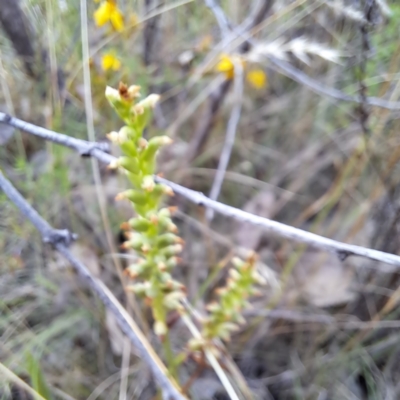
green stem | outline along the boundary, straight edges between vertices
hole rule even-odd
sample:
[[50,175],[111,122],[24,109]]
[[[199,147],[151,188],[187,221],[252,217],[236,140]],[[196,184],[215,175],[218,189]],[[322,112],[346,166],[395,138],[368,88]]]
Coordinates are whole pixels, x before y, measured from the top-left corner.
[[174,352],[173,354],[170,338],[169,331],[167,331],[163,341],[163,345],[164,353],[166,358],[166,362],[168,369],[169,372],[174,379],[179,383],[178,375],[176,366]]

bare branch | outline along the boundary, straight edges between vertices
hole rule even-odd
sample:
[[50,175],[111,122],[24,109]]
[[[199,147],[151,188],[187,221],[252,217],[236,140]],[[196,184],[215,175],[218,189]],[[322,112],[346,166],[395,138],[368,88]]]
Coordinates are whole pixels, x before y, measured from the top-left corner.
[[[195,204],[209,208],[223,215],[261,226],[268,231],[279,236],[301,243],[307,244],[315,248],[327,251],[334,252],[342,260],[351,255],[355,255],[400,267],[400,256],[363,247],[344,243],[315,234],[275,221],[252,214],[222,203],[218,202],[207,197],[202,193],[187,188],[160,177],[156,176],[154,178],[156,182],[163,183],[172,188],[175,193],[179,194]],[[115,157],[100,150],[95,148],[91,150],[90,155],[107,164],[115,160]],[[61,144],[65,144],[57,136],[65,136],[53,132],[52,136],[55,142]],[[82,141],[89,147],[93,144],[89,142]]]
[[63,243],[68,246],[71,242],[71,241],[77,239],[77,235],[71,233],[67,230],[57,230],[51,227],[37,212],[21,195],[14,187],[4,176],[0,169],[0,186],[9,199],[16,205],[24,216],[29,220],[30,220],[35,227],[40,233],[44,242],[54,244],[59,243]]
[[41,234],[44,241],[52,244],[54,248],[66,258],[81,277],[85,279],[90,287],[98,296],[103,303],[114,315],[121,329],[126,335],[138,350],[142,358],[150,368],[158,384],[162,390],[165,398],[176,400],[183,400],[187,399],[180,393],[176,384],[169,379],[167,370],[147,340],[134,321],[107,287],[98,279],[93,276],[83,263],[74,257],[67,247],[73,237],[67,230],[57,230],[51,227],[33,208],[4,176],[0,170],[0,187],[6,195],[32,223]]
[[359,246],[347,244],[337,241],[275,221],[255,215],[210,199],[202,193],[191,190],[162,178],[156,177],[157,181],[165,184],[172,188],[175,193],[179,194],[198,205],[210,208],[219,213],[239,220],[261,226],[271,233],[302,243],[304,243],[316,248],[336,253],[341,260],[351,255],[356,255],[378,261],[383,262],[400,267],[400,256],[395,255]]
[[219,5],[220,4],[217,4],[215,0],[205,0],[205,3],[208,8],[212,11],[216,19],[218,24],[221,31],[221,35],[223,38],[227,36],[230,32],[230,28],[229,23],[225,15],[225,14]]
[[[217,200],[222,186],[230,158],[236,135],[237,128],[240,118],[242,105],[243,87],[243,68],[239,61],[234,63],[234,103],[228,123],[224,145],[221,154],[216,175],[210,192],[210,198],[213,200]],[[207,211],[206,216],[208,220],[212,220],[214,214],[213,210],[209,208]]]
[[400,110],[400,102],[393,102],[375,97],[366,97],[364,102],[360,97],[348,95],[337,89],[326,86],[315,80],[300,70],[294,67],[290,64],[274,57],[268,57],[268,60],[282,73],[295,81],[308,87],[315,92],[321,95],[325,95],[338,100],[360,104],[364,103],[370,105],[393,110]]
[[90,156],[93,151],[97,149],[101,150],[103,152],[109,152],[109,146],[107,142],[99,143],[93,143],[49,130],[29,123],[13,117],[7,114],[0,112],[0,123],[4,123],[39,137],[43,139],[51,141],[73,149],[83,156]]

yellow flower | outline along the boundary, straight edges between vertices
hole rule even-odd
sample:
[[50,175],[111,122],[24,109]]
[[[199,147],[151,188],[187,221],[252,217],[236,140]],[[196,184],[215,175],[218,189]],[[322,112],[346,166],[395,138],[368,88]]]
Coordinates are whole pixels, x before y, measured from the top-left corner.
[[102,63],[102,69],[106,71],[110,69],[112,69],[115,71],[119,70],[121,66],[121,62],[112,54],[111,53],[107,53],[102,56],[101,65]]
[[266,87],[267,83],[267,76],[263,70],[259,69],[255,69],[248,72],[246,78],[250,85],[257,89],[261,89]]
[[241,63],[242,66],[244,66],[244,62],[243,59],[238,56],[230,56],[226,54],[222,54],[220,57],[219,61],[214,69],[218,72],[224,73],[227,79],[232,79],[234,76],[234,69],[235,71],[234,63],[237,62]]
[[225,54],[222,54],[219,61],[216,66],[216,70],[217,72],[221,72],[225,74],[227,79],[232,79],[234,75],[234,66],[233,62],[229,56]]
[[113,0],[107,0],[102,2],[94,14],[95,24],[100,27],[104,25],[108,22],[110,22],[116,31],[121,31],[124,27],[124,23],[122,14]]

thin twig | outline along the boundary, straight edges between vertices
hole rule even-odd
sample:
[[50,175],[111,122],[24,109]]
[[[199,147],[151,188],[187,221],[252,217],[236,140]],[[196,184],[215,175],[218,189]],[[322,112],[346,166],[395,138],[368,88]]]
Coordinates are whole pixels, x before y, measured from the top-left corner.
[[351,245],[334,240],[275,221],[246,212],[236,208],[210,199],[202,193],[191,190],[169,181],[163,178],[156,177],[157,182],[163,183],[172,188],[174,192],[181,195],[190,201],[198,205],[211,208],[215,211],[227,216],[263,227],[268,231],[277,235],[283,237],[302,243],[304,243],[316,248],[336,253],[342,261],[350,255],[356,255],[378,261],[383,262],[400,267],[400,256],[395,255],[355,245]]
[[310,77],[305,73],[286,62],[271,56],[272,57],[267,57],[269,62],[280,72],[297,82],[306,86],[318,94],[327,96],[338,100],[360,104],[364,103],[373,106],[375,106],[392,110],[400,110],[400,102],[393,102],[375,97],[367,97],[363,100],[359,98],[361,97],[348,95],[337,89],[326,86]]
[[6,195],[32,223],[40,233],[44,241],[51,243],[56,250],[66,258],[81,277],[85,279],[90,287],[99,297],[102,302],[112,313],[115,317],[121,329],[137,349],[142,359],[147,363],[164,394],[168,399],[181,400],[186,398],[180,393],[176,384],[168,378],[168,371],[134,321],[107,287],[103,283],[102,281],[94,277],[84,264],[74,257],[68,248],[72,235],[65,231],[60,231],[53,228],[43,219],[23,197],[5,177],[0,170],[0,188]]
[[[211,200],[217,200],[219,196],[229,162],[236,135],[237,128],[240,118],[242,105],[243,87],[243,67],[240,62],[234,62],[234,104],[228,122],[225,140],[219,161],[216,175],[214,179],[210,193]],[[260,23],[272,5],[272,1],[268,0],[264,0],[255,8],[255,12],[248,17],[243,24],[236,29],[233,34],[238,36],[245,32],[249,31]],[[221,7],[213,0],[205,0],[206,5],[212,10],[221,30],[222,39],[227,39],[229,34],[231,34],[231,30],[229,21]],[[206,220],[211,221],[214,216],[214,211],[208,207],[206,214]],[[248,50],[247,42],[244,42],[240,48],[241,53]]]
[[[272,233],[285,238],[309,245],[322,250],[333,252],[342,260],[351,255],[355,255],[400,267],[400,256],[379,251],[360,246],[348,244],[334,240],[281,223],[246,212],[236,208],[210,199],[200,192],[189,189],[158,176],[153,177],[156,182],[162,183],[172,188],[175,193],[179,194],[194,203],[200,206],[204,206],[229,217],[257,225]],[[117,159],[115,157],[102,151],[97,148],[92,148],[90,155],[107,164]],[[93,145],[86,141],[86,147],[89,148]],[[61,144],[63,143],[60,139],[54,141]],[[53,136],[58,134],[53,131]]]
[[[96,139],[93,116],[93,109],[91,87],[91,79],[89,63],[89,44],[88,29],[87,0],[80,0],[81,22],[82,55],[84,92],[84,100],[87,132],[89,141],[93,143]],[[98,204],[106,238],[107,245],[112,256],[113,264],[122,285],[124,281],[123,276],[123,267],[120,258],[115,255],[117,252],[113,238],[111,227],[107,211],[106,197],[104,192],[104,188],[102,182],[98,160],[92,156],[91,161],[92,170],[95,186],[97,202]],[[131,294],[127,293],[127,299],[128,303],[135,312],[137,319],[142,322],[141,314],[134,298]]]
[[[215,118],[231,85],[231,80],[226,79],[224,78],[221,83],[219,83],[217,87],[209,96],[210,98],[209,103],[206,107],[200,119],[200,123],[189,144],[189,147],[185,159],[186,163],[190,163],[198,154],[207,140],[210,134],[215,121]],[[181,119],[177,124],[173,124],[174,131],[176,131],[177,125],[183,123]]]
[[0,123],[4,123],[39,137],[43,139],[51,141],[73,149],[83,156],[89,156],[94,149],[98,149],[104,152],[109,152],[109,147],[108,143],[93,143],[49,130],[32,124],[13,117],[0,111]]
[[216,19],[220,29],[222,38],[226,37],[230,32],[229,22],[228,21],[225,15],[225,14],[219,5],[213,0],[205,0],[205,3],[208,8],[212,11]]
[[[231,114],[228,122],[226,135],[218,166],[216,175],[214,179],[210,193],[210,198],[213,200],[217,200],[222,186],[227,168],[229,163],[232,150],[235,140],[238,125],[241,113],[243,92],[243,67],[240,62],[234,62],[234,105],[232,108]],[[214,214],[213,210],[209,208],[206,213],[206,217],[210,222],[213,218]]]

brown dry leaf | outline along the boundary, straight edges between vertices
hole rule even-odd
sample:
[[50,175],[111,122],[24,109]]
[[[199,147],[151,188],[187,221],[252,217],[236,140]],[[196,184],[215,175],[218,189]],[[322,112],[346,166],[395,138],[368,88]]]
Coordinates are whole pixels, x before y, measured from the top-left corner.
[[[244,211],[266,218],[269,218],[273,215],[276,199],[275,195],[269,191],[261,191],[244,205]],[[239,246],[249,249],[256,250],[266,229],[247,222],[240,222],[237,224],[236,241]]]
[[354,274],[354,270],[345,262],[341,262],[338,257],[333,254],[311,249],[309,247],[300,258],[293,270],[292,283],[287,289],[290,300],[302,299],[317,307],[326,307],[335,306],[347,303],[353,299],[355,295],[351,288]]

